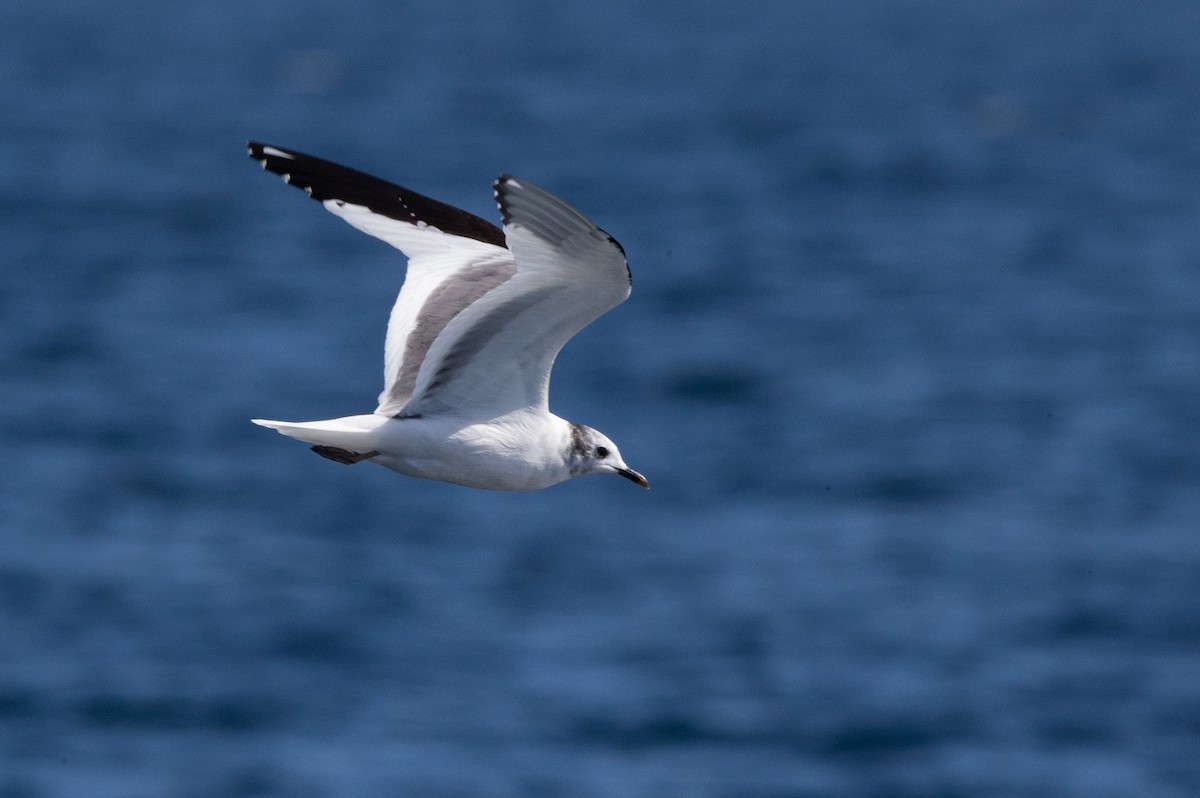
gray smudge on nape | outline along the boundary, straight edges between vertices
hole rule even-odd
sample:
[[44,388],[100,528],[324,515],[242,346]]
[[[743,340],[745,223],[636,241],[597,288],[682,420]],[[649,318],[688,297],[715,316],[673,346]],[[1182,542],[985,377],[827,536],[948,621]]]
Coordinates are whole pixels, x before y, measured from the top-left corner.
[[571,438],[565,455],[571,474],[579,474],[583,472],[588,454],[590,450],[590,445],[588,432],[589,428],[582,424],[570,421],[570,430]]

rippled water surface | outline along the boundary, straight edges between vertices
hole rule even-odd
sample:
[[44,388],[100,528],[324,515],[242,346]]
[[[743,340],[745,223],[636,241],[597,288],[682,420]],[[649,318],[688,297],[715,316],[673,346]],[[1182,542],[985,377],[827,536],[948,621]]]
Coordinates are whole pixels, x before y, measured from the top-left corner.
[[[1200,791],[1200,96],[1200,14],[1191,3],[449,3],[80,3],[0,6],[0,445],[0,797],[213,796],[555,796],[1187,798]],[[403,261],[264,173],[243,152],[251,136],[343,161],[494,219],[489,182],[505,170],[559,192],[622,241],[634,269],[634,296],[568,344],[554,374],[553,409],[609,433],[654,490],[597,476],[525,496],[478,492],[325,461],[247,419],[315,419],[371,410],[379,388],[383,332]]]

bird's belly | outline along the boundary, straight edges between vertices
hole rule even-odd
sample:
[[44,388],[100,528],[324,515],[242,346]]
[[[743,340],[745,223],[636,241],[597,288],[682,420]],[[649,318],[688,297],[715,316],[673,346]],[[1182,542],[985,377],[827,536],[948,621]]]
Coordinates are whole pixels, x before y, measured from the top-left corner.
[[371,461],[407,476],[437,480],[474,488],[504,491],[529,491],[542,489],[568,478],[569,474],[563,469],[541,461],[529,451],[517,446],[503,445],[503,435],[498,443],[494,430],[478,427],[441,429],[432,424],[421,424],[422,419],[393,421],[380,447],[381,454]]
[[542,489],[562,480],[543,471],[512,462],[490,465],[486,459],[474,458],[459,462],[444,457],[434,460],[399,456],[381,455],[371,459],[376,463],[407,476],[441,481],[474,488],[502,491],[530,491]]

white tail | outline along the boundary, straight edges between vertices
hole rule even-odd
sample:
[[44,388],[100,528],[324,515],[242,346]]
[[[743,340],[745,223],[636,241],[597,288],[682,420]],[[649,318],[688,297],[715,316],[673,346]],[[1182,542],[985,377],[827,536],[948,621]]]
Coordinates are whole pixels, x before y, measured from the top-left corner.
[[312,444],[326,445],[357,452],[372,450],[376,430],[388,419],[372,414],[309,422],[290,422],[260,419],[250,419],[254,424],[273,429],[286,436]]

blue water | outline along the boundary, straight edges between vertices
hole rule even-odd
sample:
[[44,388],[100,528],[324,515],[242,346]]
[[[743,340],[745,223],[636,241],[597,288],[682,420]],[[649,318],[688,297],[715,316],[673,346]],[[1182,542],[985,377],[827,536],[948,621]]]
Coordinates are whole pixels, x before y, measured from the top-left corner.
[[[622,2],[60,3],[0,4],[0,797],[383,796],[913,797],[1186,798],[1200,794],[1200,30],[1195,3]],[[254,416],[308,420],[371,410],[380,385],[383,329],[403,268],[392,250],[346,226],[244,157],[250,136],[351,164],[494,219],[489,181],[506,170],[559,192],[622,241],[634,270],[634,296],[568,344],[554,373],[552,408],[607,432],[654,489],[594,476],[530,495],[491,494],[333,464],[247,421]]]

